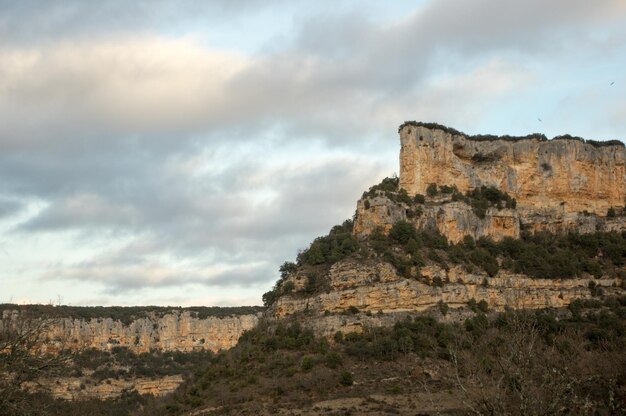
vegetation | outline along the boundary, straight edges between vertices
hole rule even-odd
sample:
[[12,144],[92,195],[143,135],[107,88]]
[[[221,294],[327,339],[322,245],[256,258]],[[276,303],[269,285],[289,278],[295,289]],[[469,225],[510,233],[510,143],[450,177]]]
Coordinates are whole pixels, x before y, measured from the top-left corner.
[[207,351],[186,353],[180,352],[153,352],[135,355],[125,348],[115,348],[110,352],[88,350],[77,353],[63,351],[51,353],[42,348],[44,341],[43,335],[53,326],[59,325],[58,319],[46,319],[32,315],[32,310],[24,309],[18,314],[4,315],[0,324],[0,405],[0,415],[123,415],[130,415],[152,399],[133,392],[127,392],[117,399],[105,400],[84,400],[73,402],[60,399],[56,400],[44,393],[30,393],[25,390],[25,386],[37,384],[43,379],[60,381],[61,377],[73,377],[83,381],[82,387],[103,382],[107,379],[120,379],[131,380],[137,377],[147,377],[151,378],[172,375],[188,376],[195,371],[204,371],[214,354]]
[[439,188],[434,184],[430,184],[427,189],[427,194],[432,197],[440,193],[453,195],[451,201],[460,201],[464,202],[472,207],[474,213],[481,219],[485,218],[488,207],[495,207],[498,209],[506,208],[515,209],[517,205],[516,199],[494,187],[481,186],[469,191],[464,195],[457,190],[456,186],[451,186],[443,185]]
[[261,312],[263,308],[255,306],[227,307],[206,307],[202,306],[192,307],[184,307],[138,306],[127,307],[115,306],[108,307],[96,306],[90,307],[42,304],[25,305],[9,304],[0,304],[0,312],[7,310],[27,311],[32,318],[68,318],[83,319],[87,320],[92,319],[109,319],[118,320],[127,325],[138,319],[151,317],[152,316],[161,317],[169,313],[176,312],[184,312],[189,311],[196,317],[200,319],[205,319],[209,317],[223,317],[235,315],[254,314]]
[[352,220],[346,220],[342,225],[334,226],[327,236],[317,237],[311,244],[308,249],[301,251],[297,257],[297,265],[306,265],[333,264],[338,261],[357,251],[359,247],[358,242],[352,234],[353,223]]
[[293,283],[286,281],[289,275],[300,269],[307,270],[307,283],[303,292],[310,294],[325,288],[326,281],[323,277],[331,265],[359,251],[360,245],[357,239],[352,235],[353,220],[345,220],[341,225],[333,226],[328,235],[316,238],[309,247],[298,254],[296,263],[286,261],[280,268],[280,278],[271,290],[265,293],[262,298],[265,306],[273,304],[282,293],[291,293],[294,289]]
[[[468,135],[455,129],[436,123],[431,123],[412,121],[406,121],[398,127],[398,133],[406,126],[421,127],[432,129],[440,130],[446,133],[457,136],[464,136],[467,140],[478,141],[490,141],[501,140],[514,142],[514,141],[535,139],[541,141],[548,141],[547,137],[543,134],[535,133],[524,136],[512,136],[506,135],[502,136],[492,135]],[[617,140],[599,141],[582,139],[582,138],[567,134],[563,135],[557,136],[551,140],[577,140],[596,147],[611,146],[626,146],[623,142]]]
[[463,241],[452,245],[436,229],[417,231],[413,225],[405,221],[400,221],[394,224],[387,237],[373,232],[366,246],[393,265],[402,276],[419,278],[419,267],[423,266],[426,258],[446,269],[451,264],[461,264],[470,272],[480,268],[490,276],[495,276],[501,268],[536,278],[564,279],[588,276],[596,278],[603,276],[618,276],[626,263],[626,232],[600,232],[589,234],[560,234],[540,233],[532,235],[524,233],[520,239],[505,238],[498,242],[483,237],[476,241],[467,235]]
[[553,140],[573,140],[580,141],[587,144],[590,144],[596,147],[613,146],[625,146],[625,144],[618,140],[599,141],[587,139],[587,140],[577,136],[573,136],[568,134],[563,134],[565,135],[560,135],[553,138]]
[[102,351],[93,349],[85,350],[73,354],[59,374],[63,376],[78,376],[85,372],[93,372],[91,378],[98,381],[110,378],[130,380],[139,377],[153,378],[180,374],[184,375],[204,366],[214,355],[211,351],[205,350],[189,352],[173,351],[154,351],[136,354],[124,347],[115,347],[110,351]]
[[[526,414],[523,405],[535,409],[537,414],[545,414],[545,409],[558,405],[561,414],[580,414],[580,409],[589,409],[589,414],[617,414],[624,411],[626,379],[626,356],[622,353],[626,345],[626,298],[611,298],[600,304],[582,305],[577,316],[559,319],[551,312],[508,312],[488,317],[480,312],[460,325],[442,323],[429,316],[408,317],[389,328],[365,328],[364,332],[334,336],[334,343],[318,338],[295,322],[274,327],[264,324],[242,336],[236,348],[213,357],[209,366],[165,401],[146,405],[142,414],[173,415],[201,408],[214,409],[207,414],[271,414],[283,409],[307,409],[317,401],[349,397],[369,398],[376,394],[405,395],[409,397],[443,389],[457,401],[461,415],[474,411],[490,415],[489,409],[497,409],[493,414]],[[413,370],[416,366],[438,368],[437,379]],[[411,407],[396,404],[390,413],[407,413]],[[370,407],[371,414],[387,413],[378,409]],[[365,414],[365,408],[354,409],[353,414]],[[376,404],[367,399],[363,405]]]
[[34,382],[41,377],[48,377],[57,375],[59,370],[63,367],[67,359],[65,355],[53,355],[41,350],[41,337],[55,322],[51,319],[37,319],[28,311],[24,311],[16,316],[2,314],[0,324],[0,415],[9,415],[27,414],[31,406],[31,399],[22,391],[22,386]]

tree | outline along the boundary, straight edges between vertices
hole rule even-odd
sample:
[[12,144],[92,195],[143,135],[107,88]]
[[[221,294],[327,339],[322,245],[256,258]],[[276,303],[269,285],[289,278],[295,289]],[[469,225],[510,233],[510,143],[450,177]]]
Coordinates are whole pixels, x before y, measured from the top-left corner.
[[576,331],[558,336],[564,337],[554,342],[546,341],[548,331],[541,318],[525,312],[509,312],[499,317],[496,323],[476,337],[456,340],[457,344],[449,349],[450,359],[456,371],[457,384],[464,393],[464,402],[471,414],[482,415],[582,415],[605,414],[598,410],[609,408],[613,412],[608,414],[621,414],[625,409],[620,394],[620,379],[624,361],[619,355],[621,351],[616,351],[613,360],[599,359],[598,353],[588,348],[577,337],[581,335]]
[[0,323],[0,415],[30,415],[45,414],[46,409],[33,404],[26,389],[28,384],[37,382],[40,378],[53,376],[70,357],[64,352],[62,341],[56,348],[61,351],[47,352],[47,336],[51,328],[57,323],[57,319],[47,318],[36,318],[26,310],[5,310]]

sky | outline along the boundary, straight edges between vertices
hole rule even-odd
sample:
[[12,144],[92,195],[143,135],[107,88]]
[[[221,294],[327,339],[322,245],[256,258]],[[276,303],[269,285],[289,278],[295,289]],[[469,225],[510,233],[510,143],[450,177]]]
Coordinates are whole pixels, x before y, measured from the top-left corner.
[[308,2],[297,0],[190,0],[166,1],[0,0],[0,302],[84,305],[192,305],[225,306],[261,304],[261,296],[277,281],[279,264],[291,260],[315,238],[353,215],[357,200],[365,189],[398,171],[398,125],[407,120],[437,122],[471,134],[570,134],[597,140],[626,139],[626,2],[622,0],[436,0],[417,1],[343,0]]

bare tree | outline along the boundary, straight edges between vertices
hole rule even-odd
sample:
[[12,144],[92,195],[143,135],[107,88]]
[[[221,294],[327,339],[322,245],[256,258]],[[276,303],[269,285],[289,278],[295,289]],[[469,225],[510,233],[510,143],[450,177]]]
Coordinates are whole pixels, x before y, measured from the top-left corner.
[[[617,389],[616,381],[624,367],[624,359],[612,354],[612,363],[606,363],[609,353],[595,353],[584,348],[581,342],[568,342],[568,351],[559,350],[558,342],[545,342],[535,319],[527,313],[508,313],[504,315],[505,323],[499,328],[489,328],[477,339],[468,338],[461,340],[458,345],[450,350],[450,355],[456,371],[456,380],[465,397],[465,406],[475,415],[579,415],[596,414],[599,407],[610,406],[616,411],[624,411],[623,404],[611,400]],[[568,341],[577,340],[576,334],[567,334]]]
[[61,351],[48,351],[47,336],[52,326],[56,323],[55,319],[33,317],[28,310],[4,310],[0,324],[0,415],[34,415],[46,414],[45,408],[32,406],[26,387],[30,385],[37,385],[39,379],[45,376],[52,376],[67,360],[67,356]]

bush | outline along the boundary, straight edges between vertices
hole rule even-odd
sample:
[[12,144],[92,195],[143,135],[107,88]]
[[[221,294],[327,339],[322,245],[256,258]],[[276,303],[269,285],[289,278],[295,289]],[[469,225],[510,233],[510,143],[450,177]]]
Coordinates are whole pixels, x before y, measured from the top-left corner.
[[437,303],[439,311],[441,312],[443,316],[446,316],[449,310],[449,305],[448,307],[447,303],[443,302],[443,300],[439,300],[438,305]]
[[417,238],[417,232],[415,226],[408,222],[403,220],[401,220],[393,224],[388,236],[390,240],[397,242],[405,246],[411,239],[416,240]]
[[614,218],[616,215],[616,211],[614,207],[610,207],[607,212],[607,217],[610,218]]
[[487,302],[483,299],[484,300],[479,301],[477,305],[478,310],[484,313],[487,313],[489,309],[489,306]]
[[343,371],[340,376],[340,383],[345,386],[349,386],[353,385],[354,382],[352,373],[348,371]]
[[437,195],[438,191],[437,189],[437,185],[434,183],[432,183],[427,186],[426,192],[429,197],[433,197]]
[[314,366],[314,361],[313,357],[309,356],[306,356],[302,359],[301,368],[304,372],[307,372],[311,370]]
[[352,220],[346,220],[342,225],[338,225],[333,227],[327,236],[317,237],[311,244],[309,248],[299,253],[297,259],[299,265],[314,265],[325,264],[330,265],[350,255],[359,249],[359,245],[357,240],[352,234],[353,223]]
[[421,194],[416,194],[413,199],[414,202],[418,204],[424,204],[425,202],[425,196]]
[[295,289],[295,285],[292,281],[288,281],[284,283],[282,287],[283,293],[288,294],[294,291]]
[[328,353],[325,358],[325,362],[326,366],[332,369],[338,368],[342,363],[342,359],[340,354],[336,352],[333,351]]

